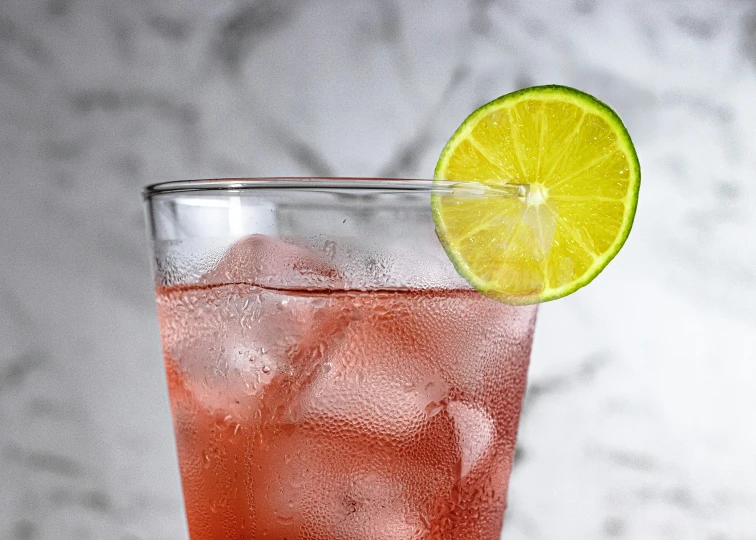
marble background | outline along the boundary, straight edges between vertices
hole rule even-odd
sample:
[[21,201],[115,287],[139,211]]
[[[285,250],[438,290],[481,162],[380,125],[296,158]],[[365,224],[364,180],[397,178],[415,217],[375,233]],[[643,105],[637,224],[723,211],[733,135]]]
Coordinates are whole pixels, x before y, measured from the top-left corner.
[[206,1],[2,0],[0,7],[0,509],[0,539],[186,539],[138,189],[146,183],[177,178],[256,175],[354,175],[429,176],[444,141],[469,111],[495,96],[529,84],[560,83],[581,87],[615,106],[634,136],[645,176],[634,230],[621,254],[591,286],[564,300],[542,306],[504,538],[511,540],[655,539],[756,540],[756,37],[756,2],[741,0],[569,0],[447,1],[229,0]]

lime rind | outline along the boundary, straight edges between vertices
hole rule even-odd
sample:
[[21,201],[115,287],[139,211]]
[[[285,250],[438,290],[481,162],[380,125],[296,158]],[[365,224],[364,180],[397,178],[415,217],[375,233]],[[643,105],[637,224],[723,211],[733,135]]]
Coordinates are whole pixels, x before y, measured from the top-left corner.
[[559,85],[547,85],[525,88],[500,97],[480,107],[468,116],[444,146],[434,172],[434,180],[459,180],[443,176],[453,151],[462,140],[467,138],[480,120],[492,111],[503,107],[510,108],[527,99],[556,100],[575,104],[585,112],[595,114],[607,122],[617,136],[617,144],[627,158],[629,169],[629,184],[625,198],[616,200],[625,205],[622,225],[610,246],[596,258],[582,276],[557,287],[535,292],[512,293],[500,290],[495,285],[480,278],[453,243],[448,241],[449,236],[444,222],[440,201],[444,195],[434,193],[431,198],[432,213],[438,238],[458,273],[482,294],[503,302],[516,305],[524,305],[555,300],[571,294],[591,282],[614,258],[627,240],[636,214],[641,178],[640,164],[630,136],[621,119],[612,108],[589,94],[573,88]]

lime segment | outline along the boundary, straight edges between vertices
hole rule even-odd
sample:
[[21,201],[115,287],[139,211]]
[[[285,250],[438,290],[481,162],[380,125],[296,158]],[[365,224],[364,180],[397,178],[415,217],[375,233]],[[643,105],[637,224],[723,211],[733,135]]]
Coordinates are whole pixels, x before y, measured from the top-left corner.
[[582,92],[565,86],[542,86],[524,89],[501,97],[479,108],[464,121],[445,146],[437,164],[434,177],[438,180],[474,181],[490,186],[509,184],[528,185],[525,197],[492,196],[472,199],[450,193],[433,193],[432,208],[438,236],[459,273],[484,294],[509,303],[522,304],[541,302],[566,296],[590,282],[609,262],[624,244],[633,222],[640,183],[640,169],[636,153],[628,133],[617,114],[605,104]]

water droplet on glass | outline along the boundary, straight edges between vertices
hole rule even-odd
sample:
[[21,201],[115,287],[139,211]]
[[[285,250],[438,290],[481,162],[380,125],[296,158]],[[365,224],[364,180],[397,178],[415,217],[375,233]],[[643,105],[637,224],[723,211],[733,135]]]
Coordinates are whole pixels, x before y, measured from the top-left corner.
[[288,525],[290,525],[294,523],[295,519],[295,513],[293,512],[289,515],[280,514],[277,516],[278,520],[281,524]]
[[335,257],[336,251],[336,243],[333,241],[328,240],[324,244],[324,250],[327,255],[332,259]]

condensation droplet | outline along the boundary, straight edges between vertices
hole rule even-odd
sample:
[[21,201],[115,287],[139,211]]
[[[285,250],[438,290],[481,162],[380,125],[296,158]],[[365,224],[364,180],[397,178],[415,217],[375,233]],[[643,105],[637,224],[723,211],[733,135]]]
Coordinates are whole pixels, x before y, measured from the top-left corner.
[[324,244],[324,249],[325,253],[330,257],[328,258],[334,259],[336,252],[336,243],[333,241],[328,240]]
[[293,511],[291,515],[286,515],[280,514],[276,517],[280,523],[284,525],[290,525],[294,523],[295,521],[295,513],[294,515]]

